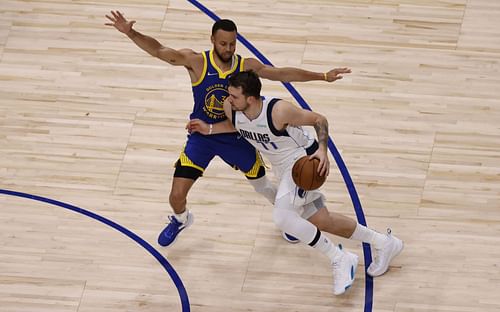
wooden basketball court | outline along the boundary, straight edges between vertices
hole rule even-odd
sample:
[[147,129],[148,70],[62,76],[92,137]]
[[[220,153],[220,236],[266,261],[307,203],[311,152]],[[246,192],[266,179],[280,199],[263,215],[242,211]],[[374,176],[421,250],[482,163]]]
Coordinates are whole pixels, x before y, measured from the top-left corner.
[[[155,242],[170,213],[168,198],[174,163],[185,141],[185,126],[193,103],[187,71],[150,57],[115,29],[104,26],[106,13],[117,9],[137,22],[134,28],[174,48],[210,49],[211,19],[187,1],[127,1],[1,0],[0,5],[0,189],[33,194],[80,207],[118,223],[151,244],[169,261],[180,277],[188,293],[192,312],[362,311],[366,309],[364,265],[359,264],[356,283],[344,296],[336,297],[331,293],[332,275],[327,259],[307,246],[286,244],[272,221],[271,206],[251,188],[242,175],[216,159],[193,188],[187,201],[196,221],[170,249],[160,248]],[[369,226],[383,232],[388,227],[405,241],[405,248],[387,274],[374,280],[373,312],[429,312],[433,311],[500,312],[500,2],[492,0],[386,1],[313,0],[245,1],[202,1],[220,17],[233,19],[244,36],[276,66],[294,66],[321,72],[337,67],[350,67],[353,73],[332,84],[319,81],[293,84],[311,107],[329,118],[330,133],[352,176]],[[38,311],[119,312],[128,311],[182,311],[178,290],[164,268],[141,246],[115,229],[81,214],[52,204],[0,193],[0,312]],[[324,189],[330,209],[355,217],[352,201],[334,160]],[[281,84],[265,80],[263,93],[294,100]],[[363,257],[361,245],[333,237],[334,241]],[[246,57],[253,55],[240,43],[237,52]]]

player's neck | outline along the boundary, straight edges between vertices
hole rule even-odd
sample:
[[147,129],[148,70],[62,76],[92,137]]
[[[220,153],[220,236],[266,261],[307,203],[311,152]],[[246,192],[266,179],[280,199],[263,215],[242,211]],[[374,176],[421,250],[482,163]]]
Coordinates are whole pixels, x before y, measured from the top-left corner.
[[248,119],[252,121],[253,120],[259,117],[262,111],[263,105],[262,98],[260,98],[254,102],[253,103],[248,105],[247,110],[246,108],[243,112]]
[[215,52],[214,55],[214,60],[217,66],[217,67],[224,72],[228,71],[233,67],[234,57],[233,55],[230,60],[226,61],[223,61]]

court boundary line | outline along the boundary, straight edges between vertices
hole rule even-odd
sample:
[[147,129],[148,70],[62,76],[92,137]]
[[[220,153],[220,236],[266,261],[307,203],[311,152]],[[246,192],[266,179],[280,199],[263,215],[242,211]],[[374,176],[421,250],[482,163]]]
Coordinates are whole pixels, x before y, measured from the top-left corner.
[[153,256],[163,267],[166,270],[177,289],[181,300],[182,312],[190,312],[190,308],[189,299],[185,288],[179,276],[167,259],[152,246],[138,235],[119,224],[107,218],[82,208],[56,200],[45,197],[14,191],[4,189],[0,189],[0,194],[2,194],[29,199],[61,207],[81,214],[96,220],[115,229],[131,239],[141,246]]

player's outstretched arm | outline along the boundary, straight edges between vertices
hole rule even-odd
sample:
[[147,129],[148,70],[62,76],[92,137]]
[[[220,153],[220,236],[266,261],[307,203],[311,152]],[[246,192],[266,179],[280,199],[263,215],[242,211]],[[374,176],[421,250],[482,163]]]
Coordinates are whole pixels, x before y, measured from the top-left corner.
[[197,54],[193,50],[187,49],[177,50],[164,46],[154,38],[143,34],[133,29],[133,25],[137,22],[135,20],[129,21],[124,17],[124,14],[118,11],[110,11],[111,15],[106,15],[106,17],[110,22],[104,24],[115,28],[126,35],[139,47],[151,55],[167,62],[172,65],[177,65],[191,67],[191,57]]
[[343,74],[351,73],[350,69],[346,67],[340,68],[336,68],[324,73],[314,72],[292,67],[284,67],[280,68],[262,64],[261,62],[253,58],[245,59],[245,70],[253,70],[262,78],[276,81],[289,82],[295,82],[293,81],[301,82],[317,80],[323,80],[329,82],[333,82],[343,78]]

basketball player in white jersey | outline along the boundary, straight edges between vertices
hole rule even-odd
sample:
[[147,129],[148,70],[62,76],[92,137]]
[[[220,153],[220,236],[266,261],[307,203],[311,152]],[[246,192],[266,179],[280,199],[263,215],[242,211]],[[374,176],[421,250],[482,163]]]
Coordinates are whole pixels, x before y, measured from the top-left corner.
[[[305,155],[319,159],[318,171],[320,175],[329,175],[329,160],[327,155],[328,123],[325,117],[317,113],[301,109],[289,102],[272,98],[260,97],[261,83],[256,73],[252,71],[242,71],[229,78],[229,96],[224,103],[224,111],[229,120],[211,125],[199,119],[192,119],[187,126],[189,132],[199,132],[203,134],[212,134],[238,131],[241,136],[247,140],[271,162],[273,171],[280,181],[273,211],[273,220],[281,230],[292,235],[326,255],[332,263],[334,279],[333,284],[333,291],[336,296],[344,293],[353,283],[358,262],[358,256],[342,249],[341,245],[335,245],[322,231],[371,244],[378,253],[366,272],[372,276],[382,275],[388,270],[391,260],[403,250],[403,242],[389,233],[384,235],[357,223],[355,220],[337,213],[329,213],[325,205],[325,198],[319,190],[305,191],[295,185],[291,173],[294,162]],[[314,126],[318,139],[317,141],[300,126]]]

